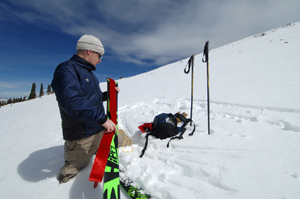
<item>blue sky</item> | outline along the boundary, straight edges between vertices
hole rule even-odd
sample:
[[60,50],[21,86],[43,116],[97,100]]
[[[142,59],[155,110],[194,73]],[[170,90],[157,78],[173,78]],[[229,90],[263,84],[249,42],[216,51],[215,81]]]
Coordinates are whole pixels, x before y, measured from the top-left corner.
[[54,70],[58,64],[71,58],[76,52],[76,43],[82,34],[91,34],[98,37],[102,42],[106,51],[101,64],[98,64],[95,74],[102,83],[107,77],[117,79],[121,77],[130,77],[188,57],[193,54],[197,54],[202,52],[205,41],[210,40],[210,48],[215,48],[237,40],[300,20],[300,0],[205,0],[111,0],[107,1],[101,0],[91,0],[87,1],[79,0],[16,0],[12,1],[0,0],[0,97],[28,97],[33,81],[37,84],[37,95],[42,82],[45,89],[51,82]]

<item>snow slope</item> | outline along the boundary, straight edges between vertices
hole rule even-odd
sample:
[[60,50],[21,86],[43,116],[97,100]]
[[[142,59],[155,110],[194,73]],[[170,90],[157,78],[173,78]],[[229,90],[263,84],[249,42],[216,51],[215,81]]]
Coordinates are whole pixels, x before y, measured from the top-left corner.
[[[300,199],[300,107],[299,103],[300,43],[298,36],[300,32],[300,23],[294,23],[287,26],[249,37],[231,44],[210,51],[211,135],[207,135],[206,70],[206,65],[201,61],[202,54],[196,55],[194,77],[194,101],[193,118],[197,126],[194,136],[190,136],[186,133],[183,140],[173,140],[170,144],[170,148],[166,147],[168,140],[158,140],[150,137],[148,148],[143,158],[138,158],[146,140],[137,127],[146,122],[151,122],[156,114],[163,112],[172,113],[179,111],[190,113],[190,74],[186,75],[183,71],[187,63],[188,58],[146,73],[129,78],[118,80],[121,91],[119,95],[119,124],[133,140],[133,153],[126,153],[130,148],[120,149],[120,165],[133,180],[147,192],[160,199],[180,199],[184,198],[227,199],[277,199]],[[64,199],[85,199],[102,198],[102,185],[93,190],[93,183],[88,180],[93,161],[71,181],[65,184],[59,184],[55,177],[63,164],[63,142],[61,132],[59,112],[54,94],[41,98],[0,108],[1,157],[0,170],[0,186],[1,198]],[[106,83],[101,83],[101,88],[106,91]],[[121,198],[127,198],[123,192]],[[199,47],[200,53],[204,47]]]

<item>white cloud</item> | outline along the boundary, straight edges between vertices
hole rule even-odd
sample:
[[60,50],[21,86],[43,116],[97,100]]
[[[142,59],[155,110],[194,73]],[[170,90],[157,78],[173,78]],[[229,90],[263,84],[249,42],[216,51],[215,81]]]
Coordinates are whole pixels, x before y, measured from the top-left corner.
[[19,87],[14,84],[7,82],[1,82],[0,80],[0,88],[14,88]]
[[25,2],[20,1],[11,3],[19,10],[8,9],[6,4],[0,2],[0,9],[6,13],[0,14],[0,19],[3,19],[5,14],[7,14],[6,20],[11,16],[19,20],[37,24],[45,28],[51,28],[55,27],[66,33],[78,36],[89,33],[99,37],[104,44],[106,49],[109,49],[117,58],[127,62],[144,65],[151,64],[161,65],[177,60],[188,57],[192,54],[201,53],[206,40],[211,40],[211,49],[252,35],[269,30],[299,20],[300,15],[298,9],[300,6],[300,0],[231,0],[225,1],[215,0],[207,1],[195,0],[161,1],[157,0],[141,1],[132,0],[96,1],[68,0],[54,0],[50,1],[42,0],[28,0]]
[[0,92],[0,96],[2,97],[9,98],[18,98],[26,96],[28,97],[29,93],[30,92]]

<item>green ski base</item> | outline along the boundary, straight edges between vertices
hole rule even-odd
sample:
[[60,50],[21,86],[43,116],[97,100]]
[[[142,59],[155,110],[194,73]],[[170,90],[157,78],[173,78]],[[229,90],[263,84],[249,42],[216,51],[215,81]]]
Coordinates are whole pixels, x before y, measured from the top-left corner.
[[[112,142],[111,142],[109,154],[106,165],[104,173],[103,182],[104,180],[103,191],[103,199],[120,199],[120,189],[119,170],[118,147],[118,132],[117,130],[114,134]],[[108,91],[107,112],[108,117],[116,124],[116,128],[118,129],[117,110],[118,109],[117,104],[117,92],[114,87],[117,87],[117,83],[112,79],[108,78],[107,81],[108,88],[107,91]]]
[[[152,197],[149,194],[145,194],[142,188],[133,186],[132,185],[133,182],[132,181],[128,179],[124,180],[125,179],[120,179],[120,184],[122,188],[127,194],[131,199],[148,199]],[[121,169],[120,172],[120,173],[124,173]]]

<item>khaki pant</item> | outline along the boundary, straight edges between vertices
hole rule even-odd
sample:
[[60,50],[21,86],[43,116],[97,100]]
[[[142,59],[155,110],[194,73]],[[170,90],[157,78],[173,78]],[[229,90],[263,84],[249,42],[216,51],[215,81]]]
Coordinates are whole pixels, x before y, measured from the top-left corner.
[[[61,168],[60,173],[64,176],[71,175],[75,175],[87,165],[92,157],[98,149],[99,145],[104,133],[104,131],[101,132],[95,135],[85,138],[77,140],[71,141],[65,141],[64,150],[64,155],[65,163],[63,167]],[[124,135],[119,133],[118,136],[118,147],[122,146],[124,141],[125,141],[125,137]]]

